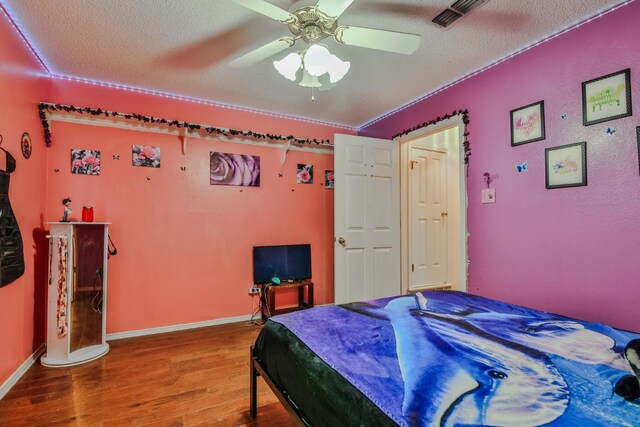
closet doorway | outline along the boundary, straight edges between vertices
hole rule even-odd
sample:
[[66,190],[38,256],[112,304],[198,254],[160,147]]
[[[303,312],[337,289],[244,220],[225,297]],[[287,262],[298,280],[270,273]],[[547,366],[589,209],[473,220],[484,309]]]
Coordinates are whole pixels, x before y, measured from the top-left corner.
[[401,189],[402,289],[409,292],[425,289],[449,289],[467,291],[467,273],[466,182],[462,141],[465,126],[460,118],[453,118],[411,133],[399,139],[401,155]]

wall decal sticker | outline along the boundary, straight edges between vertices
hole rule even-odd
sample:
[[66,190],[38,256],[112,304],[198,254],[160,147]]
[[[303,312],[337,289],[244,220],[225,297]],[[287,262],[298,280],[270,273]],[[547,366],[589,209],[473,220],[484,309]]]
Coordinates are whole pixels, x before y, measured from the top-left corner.
[[100,175],[100,150],[71,149],[71,171],[73,174]]
[[139,145],[132,145],[132,165],[135,166],[148,167],[159,168],[161,163],[161,158],[160,147],[147,146]]
[[524,161],[521,165],[517,164],[515,167],[518,173],[524,172],[527,171],[528,165],[528,161]]
[[260,156],[233,154],[217,152],[210,152],[210,185],[217,185],[245,186],[254,187],[260,187]]
[[614,135],[616,131],[617,130],[610,128],[612,127],[608,127],[606,130],[607,135],[610,136],[614,136]]
[[564,113],[560,115],[561,119],[567,119],[568,115],[565,113]]
[[297,164],[297,184],[313,184],[313,165],[307,164]]

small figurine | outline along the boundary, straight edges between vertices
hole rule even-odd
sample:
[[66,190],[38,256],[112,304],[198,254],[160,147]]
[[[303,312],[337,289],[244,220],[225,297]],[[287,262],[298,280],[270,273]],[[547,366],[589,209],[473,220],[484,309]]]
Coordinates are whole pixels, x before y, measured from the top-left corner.
[[66,198],[62,200],[62,204],[65,206],[63,214],[62,222],[69,222],[69,214],[73,213],[71,206],[71,200],[70,198]]

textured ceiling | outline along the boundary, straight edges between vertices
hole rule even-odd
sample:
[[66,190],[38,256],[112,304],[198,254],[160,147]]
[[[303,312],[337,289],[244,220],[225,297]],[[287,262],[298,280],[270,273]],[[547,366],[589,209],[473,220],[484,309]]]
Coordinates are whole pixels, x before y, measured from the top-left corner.
[[[2,0],[2,4],[25,35],[53,74],[77,77],[187,96],[211,101],[356,127],[496,61],[501,58],[625,1],[621,0],[491,0],[446,30],[435,27],[430,20],[454,0],[356,0],[339,19],[339,23],[420,34],[422,38],[419,49],[411,56],[341,45],[329,38],[324,41],[332,53],[351,62],[351,69],[335,90],[317,93],[313,103],[310,89],[302,88],[280,76],[271,65],[271,60],[283,58],[289,50],[247,69],[229,68],[228,61],[279,37],[291,34],[286,26],[250,11],[228,0],[28,0]],[[311,1],[272,0],[274,4],[289,10],[316,3]]]

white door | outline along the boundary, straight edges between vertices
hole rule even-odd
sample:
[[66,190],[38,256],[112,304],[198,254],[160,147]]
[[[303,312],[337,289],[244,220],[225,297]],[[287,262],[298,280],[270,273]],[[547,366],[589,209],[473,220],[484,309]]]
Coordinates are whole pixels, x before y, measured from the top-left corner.
[[435,151],[419,148],[411,147],[410,188],[410,222],[409,226],[410,264],[410,289],[417,289],[447,283],[447,163],[446,152]]
[[372,299],[401,294],[400,272],[400,215],[399,192],[399,147],[397,142],[378,139],[336,134],[334,142],[335,174],[334,215],[335,241],[335,304]]

